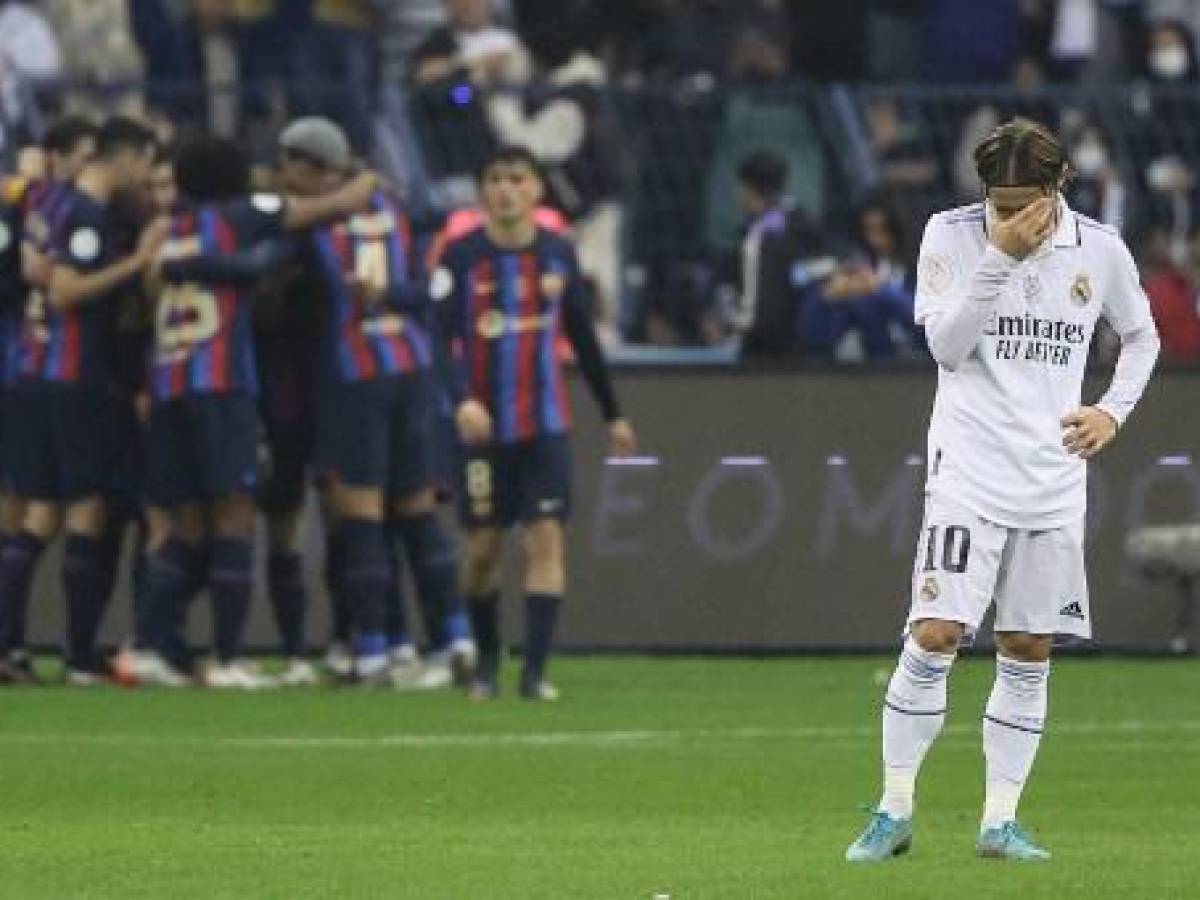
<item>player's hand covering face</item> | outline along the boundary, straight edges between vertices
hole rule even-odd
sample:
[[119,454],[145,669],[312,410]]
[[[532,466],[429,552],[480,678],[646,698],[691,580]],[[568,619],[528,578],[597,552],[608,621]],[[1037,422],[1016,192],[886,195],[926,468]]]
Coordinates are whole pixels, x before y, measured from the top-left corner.
[[1089,459],[1096,455],[1115,438],[1117,431],[1117,423],[1109,414],[1096,407],[1083,407],[1064,416],[1060,423],[1064,429],[1063,443],[1068,452],[1083,459]]
[[1056,225],[1057,203],[1044,189],[1036,187],[999,187],[989,190],[987,204],[987,226],[989,241],[1007,255],[1015,259],[1022,259],[1049,239]]

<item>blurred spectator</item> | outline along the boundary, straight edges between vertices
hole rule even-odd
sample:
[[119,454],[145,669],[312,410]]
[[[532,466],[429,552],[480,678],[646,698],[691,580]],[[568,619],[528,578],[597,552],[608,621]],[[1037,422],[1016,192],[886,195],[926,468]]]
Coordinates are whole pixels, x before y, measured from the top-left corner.
[[1144,0],[1146,22],[1153,24],[1166,22],[1180,25],[1188,32],[1191,44],[1195,44],[1200,38],[1200,4],[1193,0]]
[[491,0],[443,0],[447,16],[447,25],[436,29],[414,50],[411,76],[414,83],[425,86],[464,81],[480,86],[523,80],[527,73],[527,61],[521,44],[515,32],[498,24],[494,18]]
[[[616,77],[626,84],[654,83],[688,80],[710,85],[720,77],[725,64],[727,37],[747,9],[762,6],[765,0],[747,0],[736,7],[725,0],[631,0],[621,3],[597,1],[593,7],[598,16],[597,28]],[[555,0],[517,0],[518,8],[524,10],[521,22],[534,22],[534,6],[539,4],[544,7]]]
[[1054,80],[1091,82],[1120,80],[1129,73],[1139,23],[1134,5],[1126,0],[1059,0],[1054,13],[1048,51],[1050,72]]
[[1068,147],[1072,173],[1065,193],[1071,208],[1107,225],[1122,229],[1127,219],[1128,191],[1122,180],[1114,160],[1110,145],[1101,129],[1094,124],[1085,124]]
[[746,356],[779,356],[793,353],[797,346],[796,326],[804,291],[810,281],[832,270],[833,260],[824,255],[820,225],[784,194],[788,167],[784,157],[766,150],[751,153],[738,165],[736,176],[736,198],[738,208],[748,220],[741,252],[740,296],[729,317],[734,333],[742,337],[742,354]]
[[442,0],[406,0],[402,3],[389,0],[371,0],[382,20],[380,32],[381,46],[381,79],[386,84],[399,83],[407,77],[409,63],[417,46],[430,34],[446,23],[446,13]]
[[832,276],[820,283],[806,299],[801,316],[802,345],[807,353],[845,363],[889,359],[911,352],[917,342],[913,314],[913,265],[903,223],[895,207],[881,196],[875,196],[860,206],[855,223],[854,246],[842,251],[842,258]]
[[732,83],[724,95],[724,106],[708,172],[706,195],[706,234],[711,249],[728,252],[737,246],[743,217],[734,205],[736,169],[750,152],[765,149],[775,152],[787,162],[788,180],[786,191],[799,205],[817,215],[824,213],[826,167],[820,133],[808,110],[805,94],[798,94],[788,80],[788,57],[784,36],[756,21],[742,25],[730,40],[728,70]]
[[1200,283],[1200,234],[1195,235],[1190,241],[1185,265],[1179,265],[1172,257],[1170,236],[1163,231],[1152,231],[1143,245],[1142,254],[1143,282],[1160,335],[1163,357],[1169,360],[1194,362],[1200,360],[1200,310],[1198,306],[1198,287]]
[[1147,167],[1145,178],[1147,187],[1145,224],[1165,237],[1170,258],[1179,266],[1186,261],[1190,236],[1200,225],[1200,187],[1195,170],[1180,156],[1169,155],[1155,160]]
[[879,182],[890,191],[908,219],[924,218],[934,200],[929,194],[939,177],[938,164],[927,135],[914,119],[902,115],[898,102],[890,97],[878,97],[865,102],[864,117],[872,155],[879,167]]
[[448,22],[428,35],[415,50],[409,74],[415,89],[411,108],[438,203],[446,208],[474,203],[475,169],[494,143],[481,97],[481,90],[496,82],[520,82],[528,78],[529,56],[514,31],[496,22],[490,0],[443,0]]
[[[366,152],[371,143],[371,120],[377,105],[379,78],[379,52],[376,30],[381,21],[371,0],[308,0],[311,6],[284,26],[295,35],[288,72],[294,99],[290,113],[294,115],[324,116],[343,125],[353,147],[360,153]],[[293,0],[292,8],[303,7]]]
[[11,0],[0,0],[0,151],[7,146],[9,133],[23,126],[26,114],[24,91],[30,82],[55,78],[62,73],[62,61],[58,42],[50,25],[42,13],[29,5]]
[[582,269],[595,286],[597,334],[610,345],[618,338],[621,291],[620,239],[622,231],[622,152],[617,126],[603,96],[608,74],[600,61],[581,47],[568,19],[548,19],[526,37],[537,72],[520,96],[511,92],[496,92],[487,101],[487,115],[499,143],[526,145],[544,166],[550,200],[572,220]]
[[134,38],[128,0],[42,0],[42,6],[62,46],[65,78],[91,89],[81,96],[67,98],[68,111],[97,113],[106,111],[128,113],[136,110],[144,71],[143,60]]
[[1160,85],[1177,86],[1196,82],[1199,73],[1195,48],[1195,39],[1189,29],[1179,21],[1163,20],[1152,24],[1148,32],[1144,74],[1152,83]]
[[206,131],[222,137],[246,139],[253,146],[256,142],[250,126],[261,124],[268,111],[261,84],[270,71],[264,69],[265,61],[275,57],[275,48],[263,42],[261,25],[247,25],[235,15],[234,0],[190,0],[187,16],[177,26],[156,0],[133,0],[143,9],[135,15],[136,33],[147,59],[153,101],[172,116],[181,132]]

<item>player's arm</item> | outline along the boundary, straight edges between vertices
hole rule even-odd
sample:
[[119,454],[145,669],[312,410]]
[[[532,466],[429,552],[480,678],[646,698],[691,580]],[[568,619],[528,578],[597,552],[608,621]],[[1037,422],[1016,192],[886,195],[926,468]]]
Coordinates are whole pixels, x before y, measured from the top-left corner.
[[1050,198],[1044,197],[1033,202],[1006,220],[994,222],[989,229],[987,248],[973,270],[965,274],[959,271],[960,262],[946,237],[938,234],[942,226],[933,224],[927,229],[918,266],[918,322],[924,326],[931,353],[940,365],[952,371],[962,364],[978,345],[989,315],[1022,259],[1049,237],[1054,227],[1054,206]]
[[176,283],[197,282],[204,284],[225,284],[244,285],[253,283],[290,259],[292,255],[291,246],[287,242],[278,240],[260,241],[251,247],[221,256],[210,256],[200,255],[183,258],[167,259],[161,263],[161,271],[165,280]]
[[283,216],[283,227],[287,230],[302,230],[333,219],[352,214],[366,205],[380,185],[379,177],[374,172],[363,172],[348,181],[336,190],[320,197],[308,197],[288,196]]
[[570,275],[562,309],[564,331],[574,351],[577,364],[607,424],[611,455],[622,457],[631,455],[637,451],[636,435],[630,423],[622,416],[607,364],[598,342],[586,299],[582,277],[578,269],[574,268]]
[[1117,332],[1121,345],[1112,380],[1108,389],[1096,404],[1076,410],[1063,417],[1064,445],[1068,451],[1085,459],[1094,456],[1111,442],[1142,396],[1158,358],[1160,343],[1148,300],[1141,286],[1135,263],[1123,243],[1113,260],[1116,270],[1108,282],[1109,286],[1102,313]]
[[151,265],[169,234],[170,224],[166,218],[153,221],[144,229],[133,253],[103,268],[93,271],[85,270],[86,260],[55,261],[49,273],[47,288],[47,302],[57,310],[69,310],[109,294],[115,289],[137,277]]
[[491,415],[482,399],[470,396],[467,364],[462,352],[469,339],[466,317],[466,279],[460,276],[464,267],[457,246],[450,243],[440,257],[429,278],[428,293],[433,303],[432,329],[433,333],[433,363],[436,374],[455,408],[456,427],[463,442],[469,445],[481,445],[492,441],[493,425]]

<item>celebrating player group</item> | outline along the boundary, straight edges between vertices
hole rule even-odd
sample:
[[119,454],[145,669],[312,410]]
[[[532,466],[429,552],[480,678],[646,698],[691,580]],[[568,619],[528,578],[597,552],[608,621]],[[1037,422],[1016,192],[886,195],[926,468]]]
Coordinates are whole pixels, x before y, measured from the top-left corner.
[[[557,697],[545,671],[565,585],[563,528],[570,511],[570,422],[563,358],[572,351],[608,423],[611,453],[633,453],[635,434],[621,414],[588,314],[587,287],[568,236],[541,228],[542,177],[535,157],[519,147],[497,150],[478,172],[482,213],[472,225],[444,238],[427,261],[417,251],[400,200],[371,172],[355,172],[345,135],[327,119],[298,119],[280,134],[278,168],[255,175],[238,145],[204,137],[167,151],[141,123],[116,116],[98,127],[74,118],[57,122],[25,157],[27,171],[5,183],[0,228],[3,386],[3,551],[0,555],[0,682],[36,682],[26,647],[25,624],[34,575],[48,543],[62,533],[66,680],[81,687],[105,681],[240,688],[313,683],[318,675],[305,656],[305,593],[298,524],[308,489],[319,492],[333,630],[327,662],[348,683],[412,688],[464,683],[476,700],[500,694],[499,570],[503,530],[522,525],[526,552],[524,661],[518,691],[529,700]],[[241,638],[251,601],[260,513],[267,521],[268,587],[287,667],[270,679],[242,656]],[[139,538],[133,567],[134,631],[120,656],[102,660],[95,641],[118,575],[122,539],[133,522]],[[206,589],[213,601],[213,662],[199,675],[183,632],[189,603]],[[409,570],[429,642],[422,659],[409,632],[401,587]],[[467,537],[464,563],[437,507],[455,496]]]

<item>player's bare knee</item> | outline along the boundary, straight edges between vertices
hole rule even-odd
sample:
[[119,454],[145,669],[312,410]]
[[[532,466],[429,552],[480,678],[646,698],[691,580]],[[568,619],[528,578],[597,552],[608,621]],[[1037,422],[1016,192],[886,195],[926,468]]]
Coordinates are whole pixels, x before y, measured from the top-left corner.
[[928,619],[914,622],[911,629],[911,636],[921,648],[929,652],[950,654],[958,651],[963,635],[964,627],[961,623],[943,620]]
[[498,588],[500,582],[501,544],[501,535],[489,531],[479,531],[468,536],[464,556],[464,586],[467,593],[473,595],[480,595],[488,593]]
[[257,524],[257,510],[252,498],[247,495],[234,495],[218,501],[214,509],[213,519],[214,529],[218,537],[246,540],[254,538]]
[[105,525],[105,505],[103,499],[98,497],[92,497],[72,503],[67,507],[65,515],[65,530],[71,534],[84,535],[91,537],[98,537],[103,533]]
[[997,643],[1000,653],[1009,658],[1024,662],[1043,662],[1049,659],[1052,649],[1052,636],[1025,633],[1021,632],[1002,632],[997,634]]
[[21,523],[21,529],[46,541],[53,539],[58,533],[62,524],[62,516],[60,508],[56,504],[37,501],[31,501],[26,506]]

